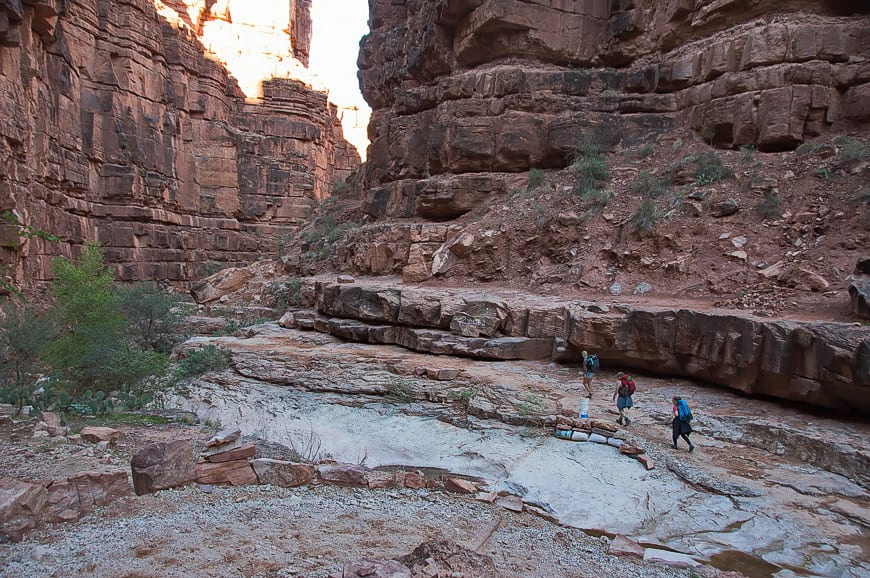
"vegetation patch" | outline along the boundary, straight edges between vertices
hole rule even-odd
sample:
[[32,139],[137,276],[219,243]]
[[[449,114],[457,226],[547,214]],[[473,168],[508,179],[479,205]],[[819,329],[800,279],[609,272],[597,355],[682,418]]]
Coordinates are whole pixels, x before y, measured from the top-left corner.
[[185,358],[180,361],[176,367],[176,376],[181,379],[197,376],[209,372],[221,371],[229,367],[229,353],[213,344],[209,344],[199,349],[188,352]]
[[638,195],[645,199],[655,199],[665,194],[670,186],[670,180],[666,177],[658,177],[647,171],[641,171],[634,180],[631,186],[631,193]]
[[771,191],[766,193],[764,199],[757,205],[756,210],[763,220],[776,220],[782,217],[782,209],[780,197],[777,193]]
[[407,379],[400,377],[392,377],[388,382],[386,390],[386,396],[391,399],[406,403],[412,402],[414,399],[414,392],[411,384]]
[[546,405],[543,398],[541,396],[534,394],[529,394],[519,403],[515,405],[515,409],[520,416],[526,418],[540,416],[546,413]]
[[602,187],[610,178],[608,166],[600,152],[600,147],[594,142],[588,138],[583,140],[571,154],[572,163],[571,167],[576,176],[574,190],[586,203],[590,204],[595,208],[602,207],[608,203],[613,194],[602,192]]
[[167,352],[180,340],[180,324],[187,307],[178,297],[161,293],[153,283],[117,287],[112,272],[105,266],[101,247],[92,243],[86,245],[79,260],[57,259],[53,265],[53,280],[50,287],[51,301],[41,310],[10,299],[4,302],[0,325],[0,401],[22,406],[31,405],[38,411],[56,411],[69,415],[76,414],[99,415],[162,405],[167,390],[177,384]]
[[655,147],[652,143],[648,143],[638,148],[636,155],[638,159],[644,159],[653,155],[655,151]]
[[866,141],[860,139],[843,136],[833,138],[833,142],[837,147],[836,165],[840,168],[847,168],[861,163],[870,160],[870,144]]
[[655,226],[659,217],[659,213],[657,208],[653,202],[649,200],[644,200],[639,207],[633,219],[634,227],[635,231],[640,232],[646,232],[652,230]]
[[529,171],[528,178],[527,187],[527,191],[532,191],[539,187],[543,183],[545,178],[545,174],[543,170],[537,168],[533,168]]
[[702,186],[729,179],[734,178],[734,172],[728,167],[724,165],[719,155],[712,151],[708,151],[697,156],[694,161],[696,165],[695,179],[698,184]]
[[290,307],[300,306],[302,299],[301,289],[302,283],[299,277],[294,276],[285,281],[275,282],[271,283],[266,286],[265,294],[269,305],[279,310],[285,310]]
[[457,403],[466,411],[467,411],[473,401],[479,394],[478,390],[474,388],[466,388],[459,390],[451,390],[447,395],[448,400]]

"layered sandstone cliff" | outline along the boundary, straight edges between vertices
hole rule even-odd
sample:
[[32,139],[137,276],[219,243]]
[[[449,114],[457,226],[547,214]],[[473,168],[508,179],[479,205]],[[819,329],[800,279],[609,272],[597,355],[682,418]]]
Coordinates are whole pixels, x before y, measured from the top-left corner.
[[372,0],[371,31],[360,52],[361,85],[374,111],[370,128],[371,146],[365,176],[368,193],[366,210],[372,215],[416,216],[431,219],[453,218],[492,194],[508,190],[507,175],[531,168],[563,168],[580,135],[592,132],[605,147],[635,141],[678,128],[695,130],[715,146],[727,148],[751,145],[766,151],[789,150],[809,138],[868,126],[870,114],[870,24],[866,2],[723,0],[564,0]]
[[[343,138],[334,106],[303,82],[286,78],[306,61],[310,35],[309,0],[285,0],[279,14],[254,11],[241,2],[121,0],[5,0],[0,3],[0,210],[13,210],[22,222],[58,235],[59,243],[14,238],[11,228],[2,229],[4,262],[19,283],[47,279],[52,255],[73,255],[86,240],[99,240],[124,280],[161,279],[184,283],[203,274],[209,263],[246,263],[273,249],[276,234],[304,225],[313,207],[359,164],[359,156]],[[214,29],[236,43],[237,65],[251,61],[253,47],[269,55],[255,94],[245,95],[216,50]],[[255,78],[243,79],[251,87]]]

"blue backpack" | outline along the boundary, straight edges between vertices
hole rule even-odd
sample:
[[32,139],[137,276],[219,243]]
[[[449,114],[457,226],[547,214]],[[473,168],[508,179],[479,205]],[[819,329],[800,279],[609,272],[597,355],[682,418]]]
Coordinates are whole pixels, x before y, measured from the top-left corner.
[[690,421],[694,418],[687,402],[681,399],[677,403],[678,418],[682,421]]
[[597,356],[593,354],[588,356],[586,360],[586,368],[585,366],[586,371],[597,371],[600,365],[599,360]]

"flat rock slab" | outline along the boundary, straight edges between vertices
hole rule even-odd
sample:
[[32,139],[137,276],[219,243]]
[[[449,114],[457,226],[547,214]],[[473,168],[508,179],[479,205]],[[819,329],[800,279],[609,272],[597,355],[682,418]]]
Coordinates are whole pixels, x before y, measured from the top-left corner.
[[645,554],[645,549],[644,547],[623,535],[616,535],[611,542],[609,548],[609,553],[618,556],[633,556],[641,558],[644,558]]
[[113,428],[89,426],[82,429],[80,433],[80,437],[84,441],[92,443],[97,443],[105,441],[110,443],[114,443],[119,439],[121,432]]
[[220,431],[206,442],[207,447],[219,446],[225,444],[236,441],[240,438],[242,431],[238,428],[232,428]]
[[284,487],[294,487],[311,484],[314,478],[315,470],[314,465],[264,458],[253,460],[252,465],[260,484],[269,484]]
[[324,483],[347,486],[368,486],[366,471],[363,466],[352,464],[321,464],[316,467],[317,474]]
[[213,485],[220,484],[227,484],[235,486],[248,485],[253,485],[258,483],[257,477],[249,461],[245,460],[236,460],[238,461],[215,463],[204,463],[196,464],[195,469],[196,481],[201,484]]
[[204,455],[206,461],[212,463],[217,463],[252,458],[256,455],[256,448],[254,444],[245,444],[235,448],[234,448],[218,453]]
[[501,498],[497,499],[495,503],[500,506],[511,511],[518,512],[523,512],[523,504],[522,499],[516,496],[506,496]]
[[654,562],[676,567],[685,568],[698,567],[702,564],[690,556],[676,552],[652,548],[647,548],[644,553],[643,558],[644,562]]

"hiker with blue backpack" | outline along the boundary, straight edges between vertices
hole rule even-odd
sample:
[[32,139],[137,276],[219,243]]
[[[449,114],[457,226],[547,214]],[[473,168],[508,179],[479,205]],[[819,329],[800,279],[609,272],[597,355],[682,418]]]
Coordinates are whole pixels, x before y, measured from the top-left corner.
[[587,393],[587,398],[592,398],[592,383],[595,373],[598,369],[600,364],[596,354],[589,355],[585,349],[582,353],[582,361],[581,372],[583,385]]
[[678,444],[678,438],[682,437],[688,444],[690,453],[694,450],[694,446],[688,437],[692,432],[691,422],[693,418],[692,413],[687,402],[680,397],[675,396],[672,398],[673,404],[673,418],[672,422],[673,444],[673,448],[677,450]]

